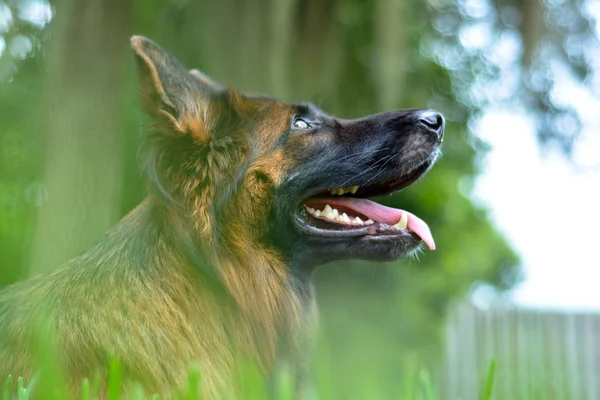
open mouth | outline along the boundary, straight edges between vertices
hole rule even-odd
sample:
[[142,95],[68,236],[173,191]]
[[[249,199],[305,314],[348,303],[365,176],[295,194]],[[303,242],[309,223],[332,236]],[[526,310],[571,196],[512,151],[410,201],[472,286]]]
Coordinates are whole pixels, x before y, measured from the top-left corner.
[[431,165],[430,161],[426,162],[405,175],[389,180],[376,182],[362,186],[352,186],[325,190],[302,201],[301,216],[304,224],[311,234],[329,237],[346,237],[365,236],[378,237],[403,236],[410,235],[425,242],[431,251],[435,249],[435,244],[428,225],[418,217],[404,210],[384,206],[368,199],[374,197],[392,194],[411,185],[427,172]]

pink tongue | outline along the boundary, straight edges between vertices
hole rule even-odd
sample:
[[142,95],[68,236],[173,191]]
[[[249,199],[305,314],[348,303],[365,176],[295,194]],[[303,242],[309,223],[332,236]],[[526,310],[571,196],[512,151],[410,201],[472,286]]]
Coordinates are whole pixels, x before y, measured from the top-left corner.
[[338,198],[312,199],[308,202],[316,202],[329,204],[331,207],[342,206],[353,210],[377,222],[393,225],[397,224],[405,212],[408,216],[408,228],[415,233],[426,243],[430,250],[435,250],[435,243],[429,228],[425,222],[416,216],[406,211],[381,205],[375,202],[365,199],[346,197]]

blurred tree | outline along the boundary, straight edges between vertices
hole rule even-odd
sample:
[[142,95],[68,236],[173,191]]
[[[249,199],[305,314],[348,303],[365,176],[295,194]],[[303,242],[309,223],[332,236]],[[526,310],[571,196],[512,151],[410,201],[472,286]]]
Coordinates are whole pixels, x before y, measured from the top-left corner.
[[435,44],[429,48],[428,54],[452,72],[454,89],[461,101],[474,111],[493,103],[518,104],[534,116],[539,140],[543,146],[550,145],[558,148],[563,154],[571,155],[589,116],[584,114],[581,103],[565,97],[562,88],[567,83],[579,91],[579,101],[582,95],[600,102],[600,70],[597,59],[600,52],[599,27],[600,7],[596,0],[431,0],[434,27],[439,35]]
[[62,0],[55,3],[58,11],[52,27],[52,33],[45,62],[43,117],[46,121],[44,143],[46,154],[44,169],[44,181],[48,196],[46,204],[40,208],[34,239],[30,270],[32,274],[54,267],[85,250],[119,219],[120,190],[122,171],[122,139],[125,135],[122,122],[123,70],[126,45],[130,32],[132,0],[119,1],[118,6],[99,0]]

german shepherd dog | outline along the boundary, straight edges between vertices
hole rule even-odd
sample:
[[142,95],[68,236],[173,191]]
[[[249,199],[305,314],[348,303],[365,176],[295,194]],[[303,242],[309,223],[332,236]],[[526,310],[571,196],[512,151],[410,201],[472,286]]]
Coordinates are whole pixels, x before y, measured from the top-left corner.
[[72,396],[79,396],[82,379],[96,375],[106,377],[110,357],[119,358],[125,382],[138,381],[150,393],[168,394],[186,385],[189,368],[196,365],[201,371],[201,391],[205,398],[244,398],[236,377],[242,360],[254,364],[267,380],[280,363],[290,364],[300,392],[306,377],[318,318],[311,276],[317,265],[342,259],[394,260],[416,251],[423,242],[432,250],[435,245],[427,224],[409,212],[380,205],[367,198],[393,193],[412,184],[429,170],[439,156],[445,121],[440,113],[430,110],[391,111],[354,120],[333,118],[309,103],[288,104],[266,96],[247,95],[221,86],[197,70],[190,71],[152,41],[135,35],[131,40],[139,69],[143,106],[154,122],[144,161],[150,184],[148,197],[91,249],[52,272],[9,287],[0,292],[0,378],[10,374],[30,379],[39,368],[36,340],[40,334],[49,339]]

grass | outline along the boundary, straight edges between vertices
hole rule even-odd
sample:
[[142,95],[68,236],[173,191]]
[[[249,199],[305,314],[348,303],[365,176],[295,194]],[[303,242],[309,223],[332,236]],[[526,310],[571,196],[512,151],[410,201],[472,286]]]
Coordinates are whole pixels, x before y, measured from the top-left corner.
[[[398,395],[397,400],[442,400],[438,396],[431,375],[427,369],[420,369],[416,382],[407,381],[404,376],[404,390]],[[140,384],[135,384],[126,397],[122,396],[120,391],[122,380],[121,369],[117,360],[110,360],[109,377],[107,394],[109,400],[141,400],[145,399],[160,400],[159,395],[148,395]],[[4,382],[1,400],[29,400],[33,391],[37,388],[39,381],[36,377],[26,387],[23,379],[19,377],[15,389],[13,376],[8,376]],[[268,398],[265,383],[251,368],[243,373],[244,400],[262,400]],[[175,400],[202,400],[199,394],[201,372],[197,370],[192,370],[189,375],[188,385],[181,393],[177,393],[171,398]],[[279,374],[274,386],[275,400],[294,400],[293,381],[289,373]],[[491,400],[495,383],[497,364],[493,359],[483,377],[478,400]],[[99,379],[90,380],[85,378],[82,383],[81,400],[98,399]],[[46,387],[38,393],[40,398],[46,398],[58,400],[65,397],[60,395],[62,387],[57,383],[55,387]],[[328,387],[317,384],[315,399],[332,400],[336,398]],[[384,399],[374,390],[369,395],[369,399]]]
[[481,387],[481,391],[479,397],[480,400],[490,400],[492,397],[496,374],[496,360],[492,359],[489,365],[488,370],[485,376],[484,381]]

